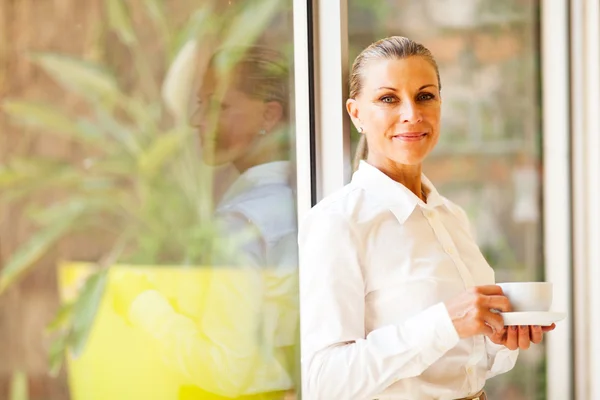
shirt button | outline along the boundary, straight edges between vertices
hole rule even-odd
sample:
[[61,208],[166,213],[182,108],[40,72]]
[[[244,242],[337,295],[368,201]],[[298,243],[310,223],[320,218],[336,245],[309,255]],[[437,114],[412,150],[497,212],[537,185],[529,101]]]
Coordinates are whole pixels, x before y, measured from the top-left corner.
[[429,219],[433,219],[435,215],[435,213],[434,212],[430,210],[426,210],[425,212],[425,216]]
[[444,250],[450,255],[455,255],[456,253],[454,249],[450,247],[448,247]]
[[473,369],[472,367],[468,367],[467,370],[467,372],[469,375],[473,374]]

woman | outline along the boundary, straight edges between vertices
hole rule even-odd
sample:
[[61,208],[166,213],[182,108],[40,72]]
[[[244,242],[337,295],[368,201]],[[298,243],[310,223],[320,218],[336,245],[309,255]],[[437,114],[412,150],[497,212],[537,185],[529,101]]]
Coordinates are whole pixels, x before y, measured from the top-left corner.
[[289,182],[292,172],[289,160],[288,116],[289,84],[286,64],[277,51],[260,46],[221,49],[212,57],[197,94],[197,108],[192,121],[201,138],[203,161],[212,166],[233,165],[239,175],[220,200],[215,217],[220,227],[212,264],[211,278],[205,288],[197,288],[204,298],[202,306],[169,301],[163,293],[148,286],[131,301],[126,313],[132,324],[152,337],[169,365],[184,375],[189,384],[181,388],[178,400],[212,399],[281,400],[293,389],[296,334],[298,316],[297,297],[297,232],[294,196]]
[[486,398],[482,390],[486,380],[513,368],[519,350],[541,341],[543,333],[555,327],[504,327],[502,316],[490,310],[510,311],[509,301],[494,283],[494,273],[480,252],[470,233],[466,215],[458,206],[441,196],[421,172],[423,162],[438,141],[441,109],[441,85],[437,65],[430,52],[423,46],[403,37],[391,37],[372,44],[357,57],[352,68],[347,111],[362,137],[358,156],[359,164],[350,184],[321,202],[309,212],[299,231],[302,362],[304,393],[309,400],[436,399]]

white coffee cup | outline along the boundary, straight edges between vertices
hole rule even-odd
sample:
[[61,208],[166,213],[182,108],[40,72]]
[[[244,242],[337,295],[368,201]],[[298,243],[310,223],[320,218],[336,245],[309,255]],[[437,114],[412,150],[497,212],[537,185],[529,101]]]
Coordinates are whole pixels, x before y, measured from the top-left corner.
[[552,283],[544,282],[508,282],[496,284],[501,287],[505,296],[509,299],[513,312],[549,311],[552,304],[553,290]]

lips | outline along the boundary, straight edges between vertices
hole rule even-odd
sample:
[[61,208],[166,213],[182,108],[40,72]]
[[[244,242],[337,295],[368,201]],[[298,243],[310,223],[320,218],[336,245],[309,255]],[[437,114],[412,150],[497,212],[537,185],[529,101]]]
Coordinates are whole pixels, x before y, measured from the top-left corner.
[[424,132],[404,132],[393,136],[394,139],[406,141],[417,141],[422,139],[426,137],[428,133]]

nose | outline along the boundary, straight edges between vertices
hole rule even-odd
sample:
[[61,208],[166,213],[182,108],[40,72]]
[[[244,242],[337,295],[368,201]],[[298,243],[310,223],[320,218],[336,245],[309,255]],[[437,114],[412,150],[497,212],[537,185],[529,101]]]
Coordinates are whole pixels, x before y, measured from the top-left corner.
[[400,117],[402,122],[411,123],[416,123],[422,121],[422,115],[420,110],[418,106],[414,101],[410,100],[411,101],[405,101],[401,103],[399,113],[400,111]]
[[199,128],[201,123],[202,119],[200,115],[200,110],[196,107],[192,109],[191,110],[189,120],[189,125],[194,128]]
[[209,122],[209,116],[205,109],[200,105],[196,104],[191,107],[189,114],[189,126],[201,130],[205,130]]

